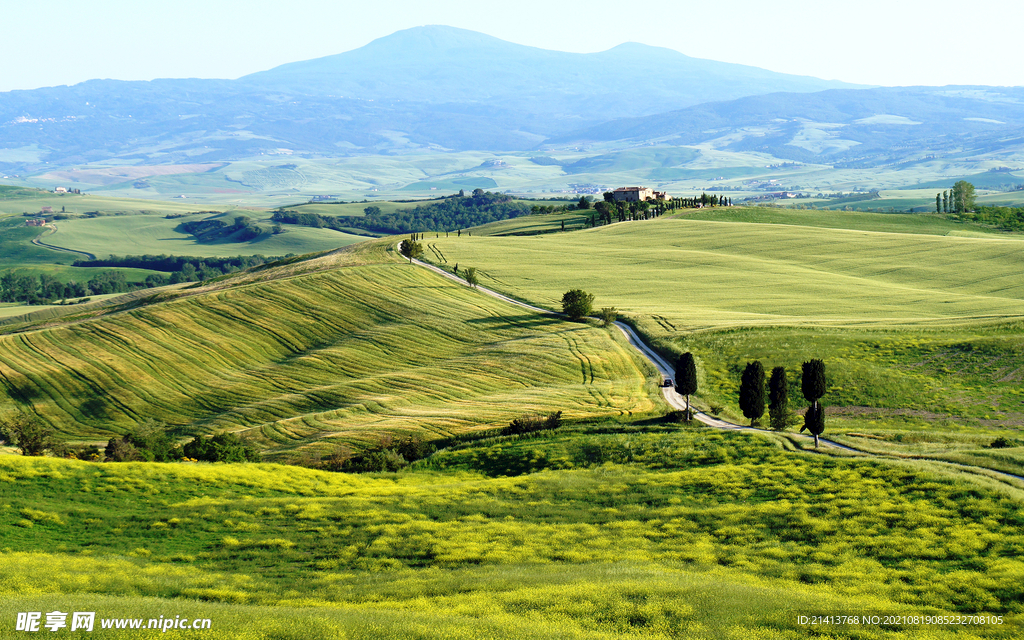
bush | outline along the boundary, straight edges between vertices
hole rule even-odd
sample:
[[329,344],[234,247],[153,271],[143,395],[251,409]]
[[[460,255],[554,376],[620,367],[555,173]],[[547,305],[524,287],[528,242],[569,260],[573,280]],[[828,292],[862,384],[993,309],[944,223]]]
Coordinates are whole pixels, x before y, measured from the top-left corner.
[[579,321],[591,314],[594,296],[578,289],[573,289],[568,291],[563,295],[562,302],[563,311],[570,320]]
[[197,436],[190,442],[184,446],[182,452],[185,457],[212,462],[258,462],[262,459],[259,450],[254,444],[250,443],[233,433],[222,433],[209,438]]
[[536,414],[527,414],[513,420],[510,425],[501,431],[501,435],[516,435],[545,430],[552,430],[561,427],[561,410],[550,414],[546,417]]
[[992,448],[1009,448],[1013,446],[1005,437],[1000,436],[993,441],[989,446]]
[[20,449],[23,456],[41,456],[57,444],[54,439],[54,430],[36,417],[23,414],[19,415],[5,422],[0,424],[0,440]]
[[436,446],[420,437],[409,437],[396,441],[389,436],[385,436],[377,446],[364,452],[357,456],[347,458],[343,460],[327,460],[328,464],[320,467],[329,470],[355,472],[392,472],[400,470],[412,462],[428,457],[436,451]]

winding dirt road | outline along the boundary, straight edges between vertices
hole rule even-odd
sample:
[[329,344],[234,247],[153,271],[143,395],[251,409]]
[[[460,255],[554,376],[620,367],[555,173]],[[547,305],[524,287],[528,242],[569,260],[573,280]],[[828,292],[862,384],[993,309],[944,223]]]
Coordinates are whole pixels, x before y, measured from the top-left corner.
[[[40,240],[46,232],[45,231],[31,241],[35,245],[52,250],[76,254],[84,256],[90,260],[95,260],[96,256],[90,253],[76,250],[69,249],[45,243]],[[51,230],[50,236],[57,232],[57,226],[51,223],[44,225],[43,227]]]
[[[624,335],[632,346],[640,352],[659,372],[663,378],[674,378],[674,368],[652,348],[643,341],[632,328],[616,320],[615,325]],[[980,467],[976,467],[927,458],[914,458],[944,465],[950,468],[989,477],[1008,478],[1024,481],[1024,476]],[[708,426],[714,428],[765,434],[774,433],[765,430],[736,424],[694,410],[694,419]],[[522,308],[543,314],[560,316],[564,314],[525,303],[479,285],[475,288],[480,292]],[[819,443],[825,447],[843,451],[863,457],[882,459],[901,460],[900,456],[889,456],[861,450],[819,437]],[[684,410],[686,406],[685,399],[677,393],[673,387],[661,387],[667,404],[677,409]],[[412,262],[464,286],[469,286],[463,279],[434,265],[412,258]],[[806,445],[814,442],[812,437],[787,432],[786,437]],[[814,453],[815,449],[802,449]]]

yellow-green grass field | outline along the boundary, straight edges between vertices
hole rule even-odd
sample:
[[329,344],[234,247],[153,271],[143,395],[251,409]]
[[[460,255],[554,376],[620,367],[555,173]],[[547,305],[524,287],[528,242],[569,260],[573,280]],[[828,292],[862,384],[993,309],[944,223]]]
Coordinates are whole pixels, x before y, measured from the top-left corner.
[[853,230],[934,235],[961,235],[1024,240],[1024,236],[1006,233],[976,225],[951,220],[946,214],[903,214],[837,211],[833,210],[806,210],[787,208],[749,207],[715,207],[688,211],[673,215],[690,220],[703,220],[723,222],[744,222],[764,224],[777,224]]
[[[10,191],[11,197],[0,197],[0,214],[15,215],[25,213],[34,214],[40,212],[43,206],[50,206],[54,213],[61,213],[62,206],[66,214],[82,214],[92,211],[100,211],[112,215],[116,214],[125,215],[144,213],[175,214],[210,209],[208,205],[189,202],[186,198],[179,201],[158,201],[85,194],[56,194],[51,192],[30,190]],[[228,205],[223,207],[215,207],[219,210],[236,210],[233,206]]]
[[567,419],[651,411],[658,407],[646,366],[617,332],[534,315],[401,261],[386,240],[308,260],[221,278],[205,286],[159,291],[106,314],[97,311],[64,317],[39,330],[19,325],[17,334],[0,336],[0,414],[29,410],[57,428],[67,439],[98,442],[152,419],[164,423],[178,435],[231,430],[254,436],[275,455],[289,455],[309,443],[360,446],[390,432],[445,436],[476,428],[499,426],[526,412],[563,411]]
[[648,221],[616,224],[565,234],[547,234],[534,237],[452,237],[426,240],[440,249],[450,263],[478,267],[483,284],[554,309],[568,288],[578,287],[596,295],[597,306],[614,306],[625,312],[648,318],[652,334],[738,326],[875,326],[882,327],[931,326],[1024,318],[1024,245],[1016,238],[966,238],[765,224],[662,218]]
[[[0,320],[22,316],[26,314],[36,314],[40,312],[51,312],[55,310],[59,311],[63,310],[70,311],[68,305],[26,305],[18,303],[0,303]],[[87,297],[91,301],[100,302],[118,298],[126,294],[107,294]],[[82,299],[73,299],[69,302],[77,302]]]
[[[800,362],[821,357],[827,364],[830,434],[865,433],[869,437],[847,442],[875,449],[882,440],[905,452],[969,460],[1014,473],[1024,473],[1024,405],[1020,387],[1024,348],[1020,330],[1024,314],[1024,246],[1017,236],[960,237],[942,235],[946,222],[926,217],[800,211],[782,212],[738,209],[697,213],[712,220],[699,220],[690,215],[530,237],[489,237],[478,234],[427,240],[428,257],[446,266],[478,267],[482,284],[548,308],[559,309],[561,294],[573,287],[595,294],[595,307],[614,306],[668,355],[690,350],[698,357],[701,407],[721,407],[722,416],[744,421],[736,403],[740,374],[747,363],[759,358],[767,369],[784,365],[789,373],[791,408],[803,405],[799,384]],[[998,451],[988,447],[998,437],[1008,438],[1009,447]],[[915,431],[916,449],[905,431]],[[908,232],[877,231],[901,227]]]
[[301,213],[312,213],[324,216],[348,216],[361,217],[365,215],[364,209],[371,206],[379,207],[384,215],[417,206],[417,203],[411,202],[402,203],[387,201],[375,201],[373,202],[350,202],[334,204],[318,203],[282,207],[286,210]]
[[329,250],[363,241],[365,237],[324,229],[287,225],[283,233],[275,235],[268,233],[273,224],[266,212],[239,211],[227,213],[222,219],[230,225],[235,215],[247,215],[263,227],[266,233],[249,242],[199,242],[191,235],[177,231],[176,227],[185,221],[207,219],[208,215],[169,219],[158,215],[109,216],[56,221],[57,232],[46,236],[44,242],[56,246],[91,253],[100,257],[111,255],[167,254],[172,255],[230,257],[241,255],[283,256],[289,254],[299,254]]
[[[1019,488],[940,474],[926,465],[845,460],[788,453],[759,436],[650,422],[595,424],[532,438],[500,438],[435,454],[403,473],[352,475],[265,464],[101,463],[0,456],[4,493],[0,503],[0,635],[11,635],[18,611],[95,611],[98,618],[210,618],[211,632],[173,632],[189,638],[626,638],[1014,638],[1021,628],[1024,536]],[[798,614],[984,614],[1001,617],[1002,624],[812,629],[797,622]],[[116,630],[97,631],[96,637],[121,637]]]

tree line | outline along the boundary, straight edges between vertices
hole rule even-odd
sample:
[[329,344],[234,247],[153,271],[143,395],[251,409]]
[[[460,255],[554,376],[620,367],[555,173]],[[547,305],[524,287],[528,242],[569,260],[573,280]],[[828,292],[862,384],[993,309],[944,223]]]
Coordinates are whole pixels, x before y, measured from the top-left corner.
[[17,448],[24,456],[42,456],[48,453],[58,457],[100,462],[124,462],[139,461],[162,462],[188,461],[229,462],[260,462],[261,456],[258,447],[253,443],[232,433],[222,433],[211,437],[197,436],[185,444],[177,443],[168,433],[165,425],[150,420],[124,435],[111,437],[103,449],[93,445],[70,445],[57,439],[55,431],[36,417],[26,414],[20,414],[0,424],[0,441]]
[[944,213],[962,214],[974,209],[976,196],[974,185],[966,181],[961,180],[954,184],[953,188],[936,194],[936,213]]
[[128,282],[123,272],[111,271],[100,273],[85,283],[74,281],[64,283],[49,274],[41,274],[37,276],[16,271],[7,271],[0,275],[0,302],[19,303],[30,305],[52,304],[58,301],[85,298],[94,295],[116,294],[159,285],[150,281],[150,277],[167,280],[158,274],[148,277],[146,282]]
[[[218,219],[208,219],[185,222],[177,226],[178,230],[194,236],[198,242],[207,242],[228,239],[237,242],[248,242],[258,237],[264,233],[264,229],[247,216],[235,216],[232,225]],[[275,234],[281,233],[281,225],[274,225],[271,231]]]
[[992,226],[1005,231],[1024,231],[1024,208],[1016,207],[992,206],[981,206],[972,211],[968,211],[957,214],[953,217],[961,221],[978,223]]
[[[768,408],[770,429],[781,431],[797,421],[795,414],[789,409],[789,383],[786,369],[780,366],[772,369],[770,376],[766,381],[765,369],[760,361],[756,360],[747,364],[742,373],[738,402],[743,415],[751,421],[751,426],[756,426]],[[801,387],[802,394],[809,404],[804,416],[801,432],[806,430],[814,437],[815,447],[819,447],[819,437],[825,428],[824,409],[820,402],[826,391],[825,364],[821,359],[813,359],[802,364]],[[696,363],[692,353],[688,352],[681,355],[677,360],[675,371],[675,387],[678,394],[686,396],[685,420],[693,419],[688,396],[697,393],[698,385]]]
[[280,210],[276,211],[271,218],[274,222],[340,230],[362,229],[376,233],[397,234],[432,231],[437,232],[449,232],[529,214],[532,210],[527,203],[516,201],[509,195],[475,189],[470,196],[463,192],[445,199],[390,213],[383,213],[378,206],[367,206],[362,217],[326,216],[314,213]]

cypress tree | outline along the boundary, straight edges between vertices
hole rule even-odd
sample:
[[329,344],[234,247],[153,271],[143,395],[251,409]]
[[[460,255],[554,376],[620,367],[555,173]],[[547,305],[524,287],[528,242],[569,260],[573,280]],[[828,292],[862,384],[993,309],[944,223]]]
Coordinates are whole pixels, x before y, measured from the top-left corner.
[[802,375],[801,384],[802,392],[806,400],[816,406],[818,400],[824,395],[826,390],[825,371],[825,366],[823,361],[819,359],[813,359],[802,364]]
[[697,374],[694,357],[691,352],[686,352],[679,357],[676,366],[676,392],[686,397],[686,419],[690,420],[691,416],[689,396],[697,392],[698,386]]
[[819,437],[824,430],[824,409],[819,405],[813,405],[808,408],[804,418],[804,424],[800,431],[802,432],[806,429],[813,435],[816,449],[819,445]]
[[741,384],[739,394],[739,403],[745,417],[751,420],[751,426],[755,425],[756,421],[763,416],[766,404],[765,383],[765,373],[761,361],[755,361],[747,364],[741,378]]
[[769,403],[770,425],[773,430],[780,431],[785,430],[788,411],[788,384],[785,367],[773,367],[768,383],[769,391]]
[[943,190],[942,195],[942,213],[949,213],[949,209],[948,192]]
[[811,403],[805,415],[804,425],[801,430],[807,429],[814,437],[816,449],[818,445],[818,437],[824,430],[824,410],[818,401],[825,393],[826,389],[825,372],[825,366],[822,360],[814,359],[802,364],[802,378],[801,382],[802,392],[806,400]]
[[937,213],[942,213],[941,203],[941,199],[940,194],[937,193],[936,198],[936,209]]

